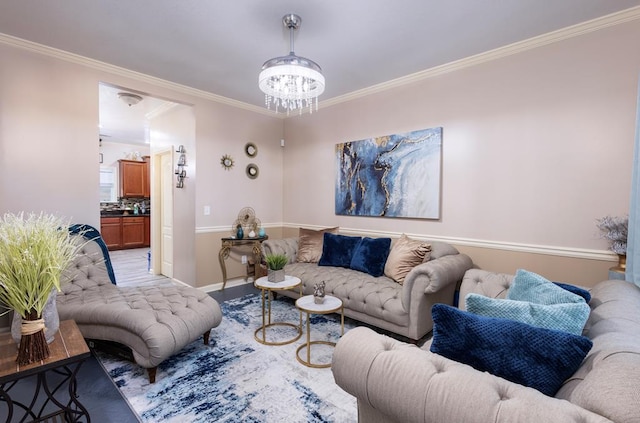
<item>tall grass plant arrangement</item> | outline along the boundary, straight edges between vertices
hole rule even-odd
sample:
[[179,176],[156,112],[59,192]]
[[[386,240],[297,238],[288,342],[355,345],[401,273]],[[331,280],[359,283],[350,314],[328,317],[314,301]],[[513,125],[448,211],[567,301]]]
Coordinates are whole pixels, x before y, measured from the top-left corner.
[[61,286],[61,275],[75,257],[82,245],[73,241],[69,232],[69,224],[60,218],[46,214],[15,214],[7,213],[0,220],[0,305],[8,310],[3,313],[13,310],[21,316],[23,320],[17,359],[18,364],[24,365],[47,358],[50,354],[44,333],[45,326],[42,313],[49,296],[55,290],[59,291]]
[[288,257],[283,254],[271,254],[265,256],[266,265],[268,270],[267,279],[270,282],[281,282],[285,280],[285,275],[284,268],[288,261]]

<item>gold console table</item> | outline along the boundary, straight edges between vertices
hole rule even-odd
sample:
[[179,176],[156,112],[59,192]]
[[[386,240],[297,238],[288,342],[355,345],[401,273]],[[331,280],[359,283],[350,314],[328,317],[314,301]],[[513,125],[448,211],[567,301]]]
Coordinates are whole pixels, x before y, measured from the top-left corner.
[[221,238],[221,248],[219,252],[219,260],[222,272],[223,282],[222,291],[225,288],[227,280],[226,259],[229,257],[231,249],[235,247],[250,246],[253,255],[254,273],[253,275],[256,280],[260,275],[257,273],[260,266],[262,252],[261,245],[262,242],[268,239],[268,234],[262,237],[246,238],[238,239],[234,237],[225,237]]

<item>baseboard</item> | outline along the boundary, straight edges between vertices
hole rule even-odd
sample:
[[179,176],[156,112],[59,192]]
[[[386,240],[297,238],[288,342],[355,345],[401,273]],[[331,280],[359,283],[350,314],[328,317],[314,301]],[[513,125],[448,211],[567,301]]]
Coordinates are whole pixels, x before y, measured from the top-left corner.
[[[245,281],[243,278],[233,279],[227,280],[225,288],[229,288],[246,284],[253,284],[253,280],[250,279]],[[196,288],[208,293],[215,291],[222,291],[223,282],[215,283]]]

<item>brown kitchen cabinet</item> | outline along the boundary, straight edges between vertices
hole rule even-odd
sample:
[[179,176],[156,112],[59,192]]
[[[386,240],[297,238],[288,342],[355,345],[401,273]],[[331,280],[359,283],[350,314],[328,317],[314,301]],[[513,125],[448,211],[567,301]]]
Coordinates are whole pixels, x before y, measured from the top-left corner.
[[122,220],[122,249],[131,248],[139,248],[144,247],[145,235],[145,217],[124,217]]
[[126,216],[122,217],[101,217],[101,234],[109,250],[113,250],[148,247],[150,246],[150,216]]
[[146,161],[119,160],[120,190],[120,197],[125,197],[150,198],[150,180],[149,163]]
[[122,242],[122,217],[102,217],[101,220],[101,225],[100,231],[103,239],[108,249],[111,250],[120,249]]

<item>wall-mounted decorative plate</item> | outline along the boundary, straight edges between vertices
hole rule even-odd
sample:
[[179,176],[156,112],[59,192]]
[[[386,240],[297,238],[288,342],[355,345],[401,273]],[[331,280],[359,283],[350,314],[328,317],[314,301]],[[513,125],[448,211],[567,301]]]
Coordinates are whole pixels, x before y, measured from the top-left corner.
[[247,156],[252,158],[256,156],[257,156],[258,151],[257,146],[253,143],[250,142],[245,145],[245,152],[247,155]]
[[252,163],[246,166],[246,175],[251,179],[255,179],[257,178],[259,173],[259,169],[257,165]]
[[232,157],[228,155],[223,155],[220,161],[221,165],[223,166],[225,170],[230,170],[234,165],[234,161]]

